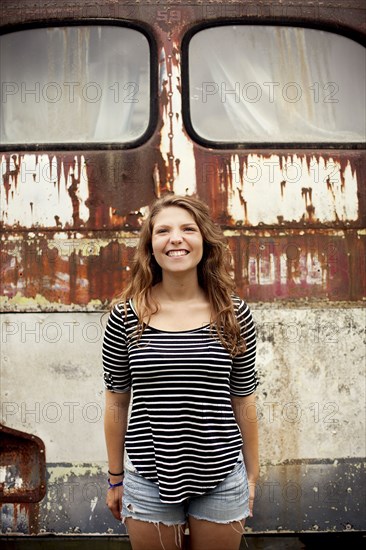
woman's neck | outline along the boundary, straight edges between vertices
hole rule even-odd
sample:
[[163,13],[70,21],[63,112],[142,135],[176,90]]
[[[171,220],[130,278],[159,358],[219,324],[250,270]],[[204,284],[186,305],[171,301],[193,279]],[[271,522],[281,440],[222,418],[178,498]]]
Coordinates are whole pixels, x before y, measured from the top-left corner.
[[206,301],[207,299],[204,290],[199,285],[197,277],[187,276],[179,277],[171,277],[168,275],[164,275],[162,281],[153,287],[152,292],[153,298],[159,302],[182,302],[202,300]]
[[196,329],[209,324],[211,320],[211,310],[209,301],[204,291],[199,285],[187,280],[175,278],[165,278],[159,283],[152,288],[152,298],[158,303],[158,308],[146,321],[150,327],[161,330],[170,332],[191,330]]

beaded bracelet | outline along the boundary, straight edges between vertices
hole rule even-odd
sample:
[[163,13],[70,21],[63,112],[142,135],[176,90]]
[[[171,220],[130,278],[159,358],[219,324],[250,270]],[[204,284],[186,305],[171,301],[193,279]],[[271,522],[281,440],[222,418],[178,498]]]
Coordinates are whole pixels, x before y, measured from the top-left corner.
[[108,478],[108,482],[109,488],[110,489],[121,486],[123,486],[123,481],[121,481],[115,484],[113,484],[110,482],[110,478]]

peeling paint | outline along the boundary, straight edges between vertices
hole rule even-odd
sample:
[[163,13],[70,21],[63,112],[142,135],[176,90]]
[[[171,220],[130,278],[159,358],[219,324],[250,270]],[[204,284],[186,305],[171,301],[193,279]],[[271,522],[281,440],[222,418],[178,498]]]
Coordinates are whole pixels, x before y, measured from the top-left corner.
[[[2,257],[1,301],[3,310],[9,311],[13,306],[16,310],[53,309],[60,311],[80,307],[88,311],[93,307],[99,309],[106,306],[112,296],[119,292],[130,276],[130,268],[138,237],[131,232],[115,232],[109,234],[91,235],[88,239],[80,233],[57,233],[57,239],[45,233],[29,239],[23,233],[4,235]],[[366,298],[366,281],[358,275],[366,270],[366,238],[363,230],[309,230],[290,229],[279,231],[275,229],[252,230],[226,229],[224,233],[232,253],[234,273],[238,291],[250,301],[258,301],[278,299],[285,301],[302,298],[325,298],[329,300],[362,300]],[[145,217],[148,208],[142,208],[141,219]]]
[[[228,212],[234,221],[256,226],[260,223],[274,224],[297,221],[310,221],[329,222],[358,220],[357,173],[353,171],[349,162],[344,169],[333,158],[325,159],[321,156],[317,158],[313,155],[308,162],[307,157],[297,155],[282,157],[275,155],[268,156],[249,154],[247,159],[241,160],[238,155],[231,155],[228,195]],[[258,201],[258,197],[264,197],[264,201]]]
[[89,197],[87,174],[84,155],[75,155],[72,163],[59,162],[56,156],[31,154],[17,155],[11,155],[9,166],[9,157],[4,155],[1,157],[0,174],[5,191],[0,193],[0,219],[5,225],[32,228],[37,227],[71,227],[76,222],[87,223],[89,216],[89,210],[86,204]]
[[93,516],[94,511],[98,502],[98,498],[97,496],[93,498],[92,497],[90,504],[91,513],[89,517],[89,521],[91,521]]
[[[195,160],[193,150],[193,145],[184,130],[181,113],[181,72],[179,48],[177,44],[173,44],[173,46],[170,50],[163,49],[161,53],[161,95],[166,98],[163,104],[163,111],[162,116],[163,122],[163,126],[161,130],[161,151],[166,163],[168,174],[169,189],[176,194],[194,194],[196,191],[196,177]],[[160,179],[155,175],[155,181],[158,186],[160,183]]]
[[[50,302],[41,295],[37,294],[34,298],[30,298],[24,297],[19,291],[15,296],[11,298],[4,296],[0,296],[0,303],[1,311],[33,311],[37,310],[48,311],[69,311],[74,309],[76,310],[80,309],[80,304],[70,304],[66,306],[59,302]],[[83,306],[83,310],[88,311],[96,311],[101,310],[106,306],[99,300],[92,300]]]
[[101,470],[100,465],[92,464],[73,464],[71,469],[69,465],[56,465],[48,468],[48,484],[56,484],[61,481],[66,482],[72,477],[80,477],[84,476],[91,477],[100,474]]

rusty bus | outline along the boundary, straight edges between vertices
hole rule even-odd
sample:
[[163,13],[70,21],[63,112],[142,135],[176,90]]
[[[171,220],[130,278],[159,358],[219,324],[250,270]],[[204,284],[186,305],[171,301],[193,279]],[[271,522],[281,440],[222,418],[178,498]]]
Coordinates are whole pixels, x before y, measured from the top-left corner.
[[124,534],[123,528],[105,509],[106,456],[102,426],[103,394],[101,367],[102,316],[114,294],[125,284],[141,223],[153,198],[168,192],[194,194],[204,199],[223,228],[233,255],[233,271],[239,294],[250,303],[257,324],[259,384],[258,393],[261,439],[261,476],[257,492],[255,516],[246,524],[249,533],[326,533],[361,532],[366,529],[362,482],[365,447],[364,325],[365,275],[365,7],[363,1],[298,0],[202,2],[180,1],[65,0],[49,1],[1,0],[1,258],[2,310],[1,357],[2,397],[0,487],[2,534]]

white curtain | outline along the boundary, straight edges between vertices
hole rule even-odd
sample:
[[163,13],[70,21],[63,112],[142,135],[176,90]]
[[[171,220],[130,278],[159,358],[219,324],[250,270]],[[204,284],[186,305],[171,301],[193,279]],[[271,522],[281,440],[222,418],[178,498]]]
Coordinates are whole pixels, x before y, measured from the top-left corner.
[[238,26],[222,26],[205,29],[194,35],[189,45],[190,110],[192,124],[197,134],[206,140],[226,142],[356,142],[365,140],[365,74],[366,62],[365,47],[343,36],[313,29],[287,27],[242,25]]
[[3,35],[0,40],[2,94],[1,103],[1,143],[90,142],[126,142],[134,140],[141,136],[148,126],[150,97],[150,66],[148,41],[142,33],[132,29],[114,26],[77,26],[31,29]]

